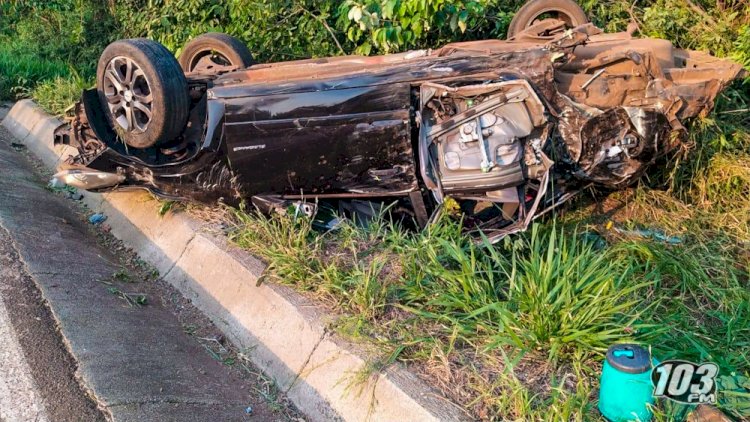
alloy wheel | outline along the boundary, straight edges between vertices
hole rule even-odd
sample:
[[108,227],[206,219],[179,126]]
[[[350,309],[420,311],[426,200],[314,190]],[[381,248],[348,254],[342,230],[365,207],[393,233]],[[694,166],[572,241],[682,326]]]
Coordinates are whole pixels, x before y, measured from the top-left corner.
[[152,118],[152,109],[153,97],[149,83],[144,72],[136,62],[129,58],[119,56],[114,58],[108,63],[104,73],[103,88],[108,107],[115,121],[121,129],[127,132],[145,132]]

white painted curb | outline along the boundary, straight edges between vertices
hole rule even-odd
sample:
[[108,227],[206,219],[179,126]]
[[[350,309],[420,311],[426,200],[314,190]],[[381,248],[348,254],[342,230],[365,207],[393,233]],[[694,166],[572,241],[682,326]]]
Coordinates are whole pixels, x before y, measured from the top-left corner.
[[[121,192],[98,194],[85,192],[84,201],[92,210],[106,213],[113,234],[135,250],[141,257],[156,267],[165,279],[176,287],[203,312],[270,377],[274,378],[299,409],[315,421],[328,421],[340,418],[349,421],[455,421],[468,419],[464,412],[403,368],[396,366],[370,380],[367,385],[349,387],[355,375],[366,362],[354,346],[330,334],[325,327],[325,315],[316,305],[289,288],[267,283],[257,286],[257,280],[265,266],[260,260],[229,244],[224,239],[202,231],[200,222],[181,213],[160,217],[157,211],[159,204],[144,192]],[[13,107],[2,124],[49,167],[54,169],[61,160],[77,153],[72,147],[53,146],[53,133],[63,122],[48,115],[30,100],[21,100]]]

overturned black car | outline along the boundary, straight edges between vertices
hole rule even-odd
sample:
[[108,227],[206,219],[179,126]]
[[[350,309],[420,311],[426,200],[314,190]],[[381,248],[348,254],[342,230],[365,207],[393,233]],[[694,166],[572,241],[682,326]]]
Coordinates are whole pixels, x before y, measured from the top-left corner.
[[141,188],[165,198],[205,201],[249,199],[264,211],[296,201],[399,201],[419,225],[426,225],[449,196],[481,217],[472,225],[493,240],[527,227],[531,220],[558,205],[589,184],[619,189],[635,181],[655,160],[678,147],[686,134],[681,121],[709,112],[718,93],[743,72],[740,65],[699,52],[676,49],[666,40],[633,38],[630,33],[604,34],[591,24],[572,26],[570,20],[550,19],[525,23],[512,38],[450,44],[436,50],[422,50],[376,57],[340,57],[255,65],[246,46],[225,34],[206,34],[188,43],[178,61],[161,44],[143,39],[116,41],[105,50],[99,62],[96,89],[86,91],[70,114],[70,126],[57,131],[54,142],[75,145],[80,153],[64,162],[56,177],[73,186],[94,191]]

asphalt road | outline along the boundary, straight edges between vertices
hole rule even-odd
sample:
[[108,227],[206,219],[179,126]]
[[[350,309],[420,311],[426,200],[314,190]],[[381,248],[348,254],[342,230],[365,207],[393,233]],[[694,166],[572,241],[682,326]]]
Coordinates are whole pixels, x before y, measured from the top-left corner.
[[3,340],[0,344],[0,366],[4,375],[0,379],[0,420],[30,420],[45,421],[49,420],[29,368],[14,330],[7,310],[2,300],[0,300],[0,336]]
[[[6,422],[25,421],[103,421],[106,417],[82,388],[75,376],[76,364],[68,350],[46,303],[14,247],[12,239],[7,231],[0,225],[0,421]],[[0,103],[0,121],[4,118],[11,107],[11,103]],[[4,130],[0,128],[0,143],[7,145],[13,140]]]
[[75,377],[76,363],[66,349],[61,336],[46,304],[14,248],[12,240],[5,229],[0,226],[0,309],[0,360],[0,418],[7,421],[104,421],[104,416],[82,389]]
[[[0,422],[37,421],[231,421],[304,420],[280,392],[227,341],[213,325],[170,285],[159,278],[120,243],[99,227],[95,228],[88,223],[80,204],[46,188],[46,180],[16,140],[0,126],[0,309]],[[142,295],[143,303],[133,301]]]

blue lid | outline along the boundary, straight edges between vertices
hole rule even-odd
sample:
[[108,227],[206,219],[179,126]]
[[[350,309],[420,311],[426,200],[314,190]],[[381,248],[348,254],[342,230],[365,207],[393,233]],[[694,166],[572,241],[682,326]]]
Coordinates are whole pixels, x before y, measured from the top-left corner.
[[651,361],[649,352],[644,348],[635,344],[618,344],[609,347],[606,354],[606,359],[610,366],[622,372],[634,374],[638,374],[643,373],[651,369]]

